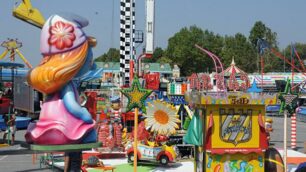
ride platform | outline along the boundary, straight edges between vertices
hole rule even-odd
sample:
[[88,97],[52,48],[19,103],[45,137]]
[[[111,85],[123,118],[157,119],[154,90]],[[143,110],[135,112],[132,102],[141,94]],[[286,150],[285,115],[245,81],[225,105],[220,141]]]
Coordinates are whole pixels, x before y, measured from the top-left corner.
[[41,145],[31,144],[23,145],[23,147],[25,147],[33,151],[48,152],[77,152],[87,150],[91,150],[89,149],[101,147],[102,143],[100,142],[95,142],[95,143],[77,144],[58,145]]

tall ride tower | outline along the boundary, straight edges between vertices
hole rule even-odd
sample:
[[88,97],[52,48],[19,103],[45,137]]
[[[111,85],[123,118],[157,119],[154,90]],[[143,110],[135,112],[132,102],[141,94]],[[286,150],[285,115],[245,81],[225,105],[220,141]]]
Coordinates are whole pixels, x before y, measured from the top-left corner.
[[135,0],[120,0],[120,76],[121,74],[120,84],[121,86],[130,84],[130,64],[131,60],[135,58]]
[[146,38],[146,46],[145,51],[146,57],[151,57],[154,51],[154,32],[155,28],[154,24],[155,14],[155,0],[146,0],[146,34],[145,32]]

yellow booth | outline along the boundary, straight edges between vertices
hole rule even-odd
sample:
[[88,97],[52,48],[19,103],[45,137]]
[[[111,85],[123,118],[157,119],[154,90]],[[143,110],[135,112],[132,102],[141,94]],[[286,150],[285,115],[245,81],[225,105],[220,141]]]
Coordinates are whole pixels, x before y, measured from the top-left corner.
[[[239,93],[229,93],[221,95],[217,94],[213,95],[204,95],[200,93],[191,93],[191,94],[185,96],[191,105],[195,107],[195,115],[199,115],[199,121],[201,121],[203,131],[202,137],[203,141],[195,155],[195,171],[216,172],[263,172],[264,170],[265,157],[264,153],[268,148],[268,143],[264,125],[265,117],[265,103],[271,103],[276,101],[276,97],[267,95]],[[191,133],[197,133],[195,132],[187,131],[184,141],[192,139]],[[193,126],[189,126],[188,130],[192,130]]]

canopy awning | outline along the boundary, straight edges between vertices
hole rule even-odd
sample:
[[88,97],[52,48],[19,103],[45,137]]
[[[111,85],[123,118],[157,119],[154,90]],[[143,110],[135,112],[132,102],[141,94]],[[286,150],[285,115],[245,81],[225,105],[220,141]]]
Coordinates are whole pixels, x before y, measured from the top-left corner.
[[7,81],[11,82],[13,80],[12,77],[12,76],[16,77],[17,76],[26,76],[29,70],[30,69],[25,68],[13,69],[4,68],[0,69],[0,80],[3,81]]
[[13,62],[0,62],[0,67],[7,68],[23,68],[26,66],[24,64]]
[[98,68],[100,69],[91,70],[89,71],[81,77],[79,78],[81,82],[82,81],[89,81],[99,79],[101,78],[103,70],[103,68]]

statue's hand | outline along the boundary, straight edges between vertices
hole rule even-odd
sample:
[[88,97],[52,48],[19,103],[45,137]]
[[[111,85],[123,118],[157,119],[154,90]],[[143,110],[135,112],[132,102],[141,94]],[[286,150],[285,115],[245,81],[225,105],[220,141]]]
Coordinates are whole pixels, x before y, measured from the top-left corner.
[[71,83],[69,84],[67,84],[61,91],[62,98],[65,106],[68,112],[75,117],[85,122],[85,123],[92,124],[93,122],[91,115],[86,108],[80,106],[79,102],[75,98],[77,94],[74,93],[73,84]]
[[82,114],[81,118],[85,123],[92,124],[93,122],[91,115],[86,108],[82,107]]

